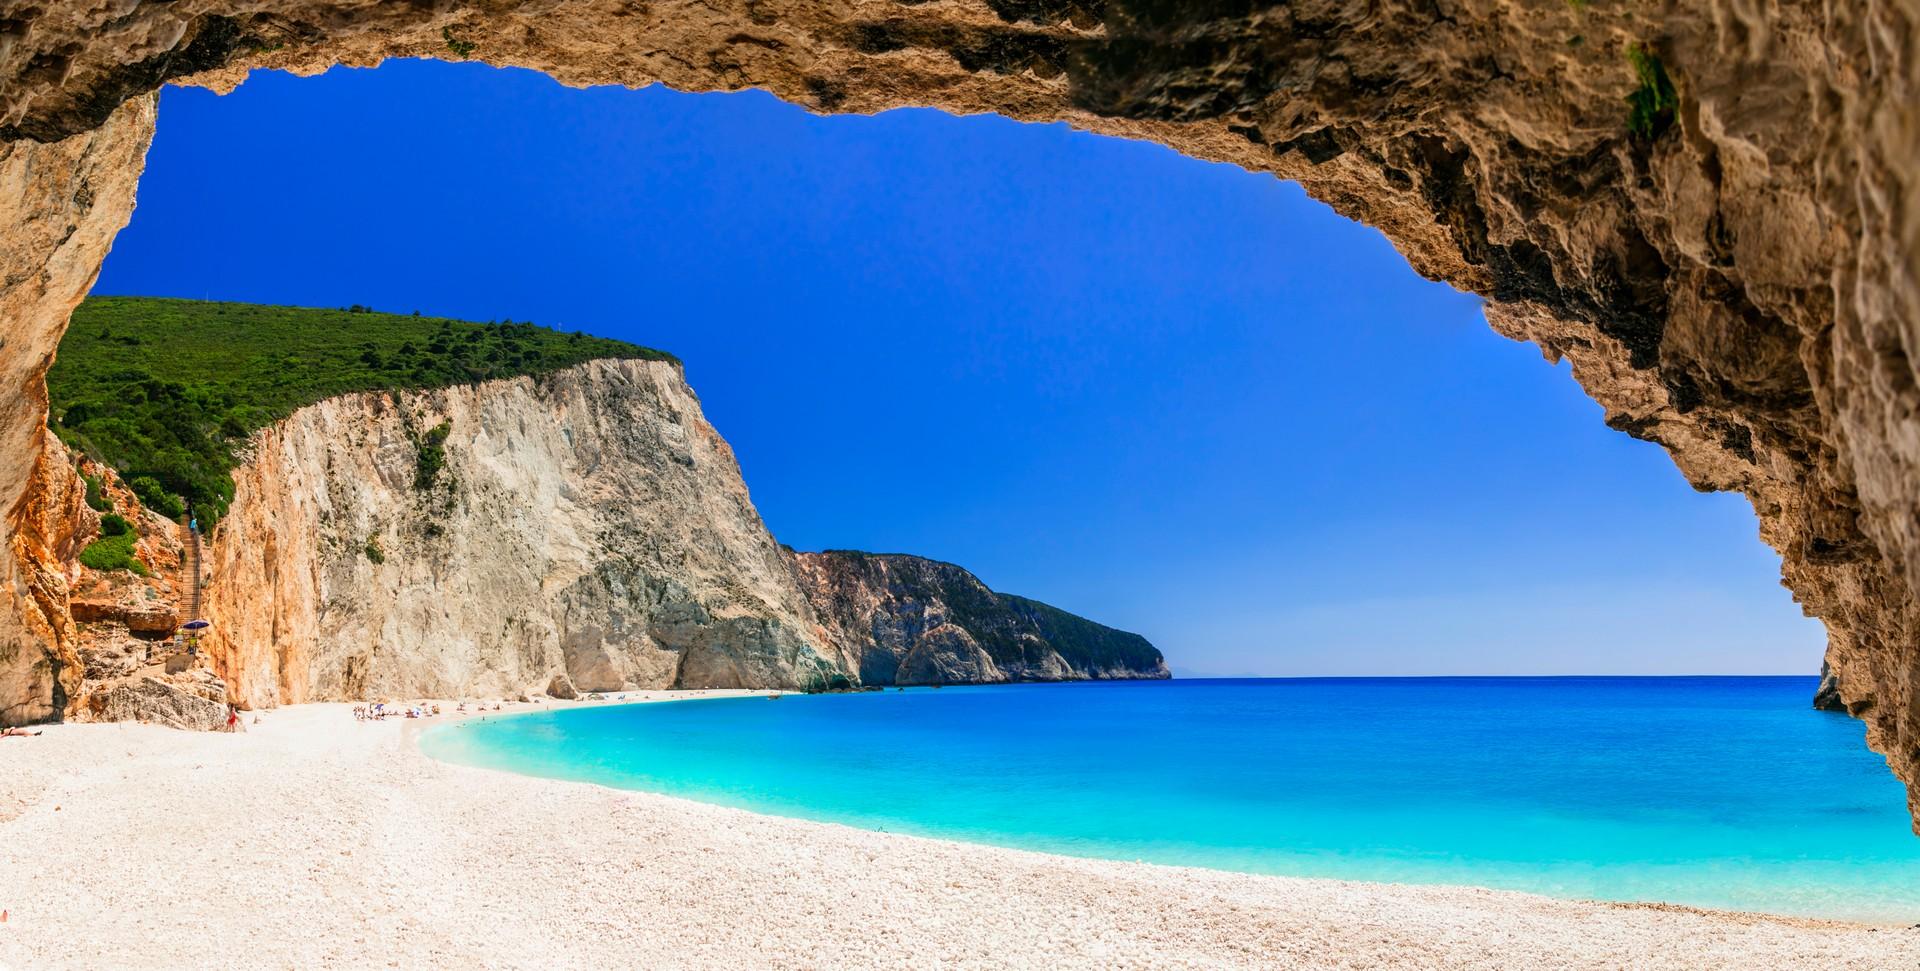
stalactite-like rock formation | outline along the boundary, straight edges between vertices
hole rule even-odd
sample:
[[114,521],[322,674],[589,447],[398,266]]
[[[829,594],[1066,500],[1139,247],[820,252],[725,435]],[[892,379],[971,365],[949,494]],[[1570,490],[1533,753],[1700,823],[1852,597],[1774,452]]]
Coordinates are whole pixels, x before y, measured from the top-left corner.
[[[8,510],[0,687],[40,685],[14,675],[59,654],[60,633],[33,619],[57,593],[34,580],[42,554],[32,528],[40,402],[34,387],[65,319],[130,205],[149,113],[142,96],[167,80],[231,86],[253,65],[308,71],[405,55],[538,68],[569,84],[665,82],[690,91],[760,87],[820,111],[862,112],[909,104],[1071,123],[1298,180],[1318,199],[1387,233],[1419,272],[1486,295],[1492,326],[1564,359],[1620,431],[1663,444],[1696,487],[1745,492],[1797,598],[1830,629],[1829,659],[1840,697],[1909,785],[1920,780],[1920,653],[1914,619],[1920,584],[1920,380],[1914,159],[1920,157],[1915,0],[1871,4],[1713,0],[1644,4],[1442,0],[1151,3],[1141,0],[889,0],[391,4],[291,1],[42,2],[0,7],[0,165],[0,212],[7,213],[0,380],[16,391],[0,402],[0,502]],[[46,702],[5,698],[7,718],[46,711]]]

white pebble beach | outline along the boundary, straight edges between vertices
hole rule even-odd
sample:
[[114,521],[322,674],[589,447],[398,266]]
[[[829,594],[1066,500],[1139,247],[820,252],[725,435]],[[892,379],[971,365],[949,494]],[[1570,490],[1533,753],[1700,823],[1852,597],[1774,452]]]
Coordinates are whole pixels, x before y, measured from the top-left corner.
[[242,734],[197,734],[138,724],[52,725],[37,737],[0,739],[0,962],[7,968],[1041,968],[1723,968],[1920,969],[1920,930],[1658,906],[1569,901],[1511,892],[1286,878],[1062,857],[779,818],[667,797],[439,763],[419,753],[418,732],[445,719],[356,722],[347,704],[314,704],[267,711]]

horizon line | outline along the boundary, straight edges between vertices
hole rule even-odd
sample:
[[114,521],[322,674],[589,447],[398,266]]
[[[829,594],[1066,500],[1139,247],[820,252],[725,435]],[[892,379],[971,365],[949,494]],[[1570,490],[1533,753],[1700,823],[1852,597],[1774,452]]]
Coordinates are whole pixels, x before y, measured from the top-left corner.
[[1602,673],[1578,674],[1338,674],[1312,675],[1224,674],[1202,673],[1182,674],[1175,672],[1166,680],[1431,680],[1454,679],[1596,679],[1619,678],[1820,678],[1818,673]]

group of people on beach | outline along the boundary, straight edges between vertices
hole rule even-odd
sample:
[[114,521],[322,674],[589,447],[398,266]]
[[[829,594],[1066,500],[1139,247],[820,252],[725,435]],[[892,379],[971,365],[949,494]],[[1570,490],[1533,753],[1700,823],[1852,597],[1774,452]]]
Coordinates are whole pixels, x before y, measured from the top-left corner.
[[[439,705],[425,702],[410,706],[390,706],[382,701],[368,705],[355,706],[352,710],[356,721],[379,721],[390,717],[411,719],[432,717],[442,715],[442,710]],[[483,711],[498,711],[502,708],[500,702],[494,702],[490,708],[484,703],[477,703],[470,709],[467,702],[462,701],[456,706],[455,713],[465,713],[470,710]]]
[[422,704],[403,707],[395,706],[391,707],[383,702],[352,708],[356,721],[377,721],[392,717],[417,718],[432,717],[441,714],[441,708],[437,705]]

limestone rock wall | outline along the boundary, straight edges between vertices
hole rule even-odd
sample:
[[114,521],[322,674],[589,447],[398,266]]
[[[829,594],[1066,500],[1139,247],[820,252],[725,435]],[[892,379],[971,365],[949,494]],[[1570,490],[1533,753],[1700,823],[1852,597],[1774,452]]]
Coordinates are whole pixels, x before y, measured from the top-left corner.
[[[45,436],[22,518],[34,540],[35,604],[54,635],[43,649],[45,680],[29,682],[26,699],[46,706],[38,721],[56,717],[82,721],[150,720],[184,728],[225,729],[225,685],[175,638],[192,585],[185,548],[187,528],[144,508],[111,470],[86,459],[75,460],[55,437]],[[100,535],[102,515],[90,506],[83,474],[98,477],[112,512],[132,522],[139,535],[134,552],[143,570],[92,570],[81,561],[81,551]]]
[[71,562],[97,530],[97,516],[85,504],[84,487],[69,465],[66,450],[53,435],[45,434],[36,445],[36,456],[21,487],[25,493],[8,516],[12,543],[11,556],[0,556],[0,577],[8,582],[0,591],[0,726],[57,718],[81,692],[85,669],[81,638],[70,613]]
[[[74,538],[95,528],[65,450],[46,427],[47,397],[44,378],[69,317],[95,279],[113,237],[128,220],[154,117],[152,97],[141,97],[118,107],[100,127],[51,144],[0,141],[0,727],[55,717],[81,688],[82,670],[67,609],[66,564],[76,552]],[[0,62],[10,39],[0,24]]]
[[[412,4],[302,0],[45,0],[0,7],[0,140],[14,142],[0,169],[19,174],[36,158],[62,172],[0,179],[0,212],[9,212],[0,375],[30,396],[0,419],[0,500],[26,494],[39,413],[29,386],[58,337],[60,310],[84,289],[105,246],[99,232],[63,233],[83,168],[93,166],[91,228],[124,221],[139,160],[115,107],[172,79],[226,87],[255,65],[307,72],[396,56],[463,58],[542,69],[569,84],[665,82],[690,91],[758,87],[821,111],[869,111],[909,104],[1067,122],[1292,179],[1344,214],[1382,229],[1419,272],[1486,296],[1492,326],[1564,360],[1619,430],[1663,445],[1696,487],[1745,492],[1797,598],[1830,629],[1828,657],[1840,697],[1914,793],[1920,781],[1920,454],[1920,206],[1915,199],[1920,134],[1920,1],[1709,0],[1567,3],[1538,0],[1304,0],[1284,4],[1099,0],[846,0],[708,0],[638,4],[609,0]],[[38,621],[10,634],[0,660],[8,685],[57,647],[59,633]],[[8,521],[5,610],[21,615],[37,552]]]
[[[391,696],[509,694],[544,690],[562,674],[582,691],[669,687],[809,687],[846,663],[822,638],[784,557],[755,512],[730,448],[707,422],[677,367],[663,362],[595,361],[551,375],[414,393],[344,396],[310,406],[256,437],[250,459],[236,474],[236,501],[211,538],[206,613],[214,625],[213,660],[234,698],[249,705]],[[429,476],[421,457],[436,427],[445,427],[443,466]]]
[[1142,636],[1109,628],[1042,603],[992,591],[973,574],[955,565],[908,555],[831,551],[791,554],[796,574],[833,642],[845,645],[863,683],[877,685],[1164,678],[1171,676],[1160,652]]

